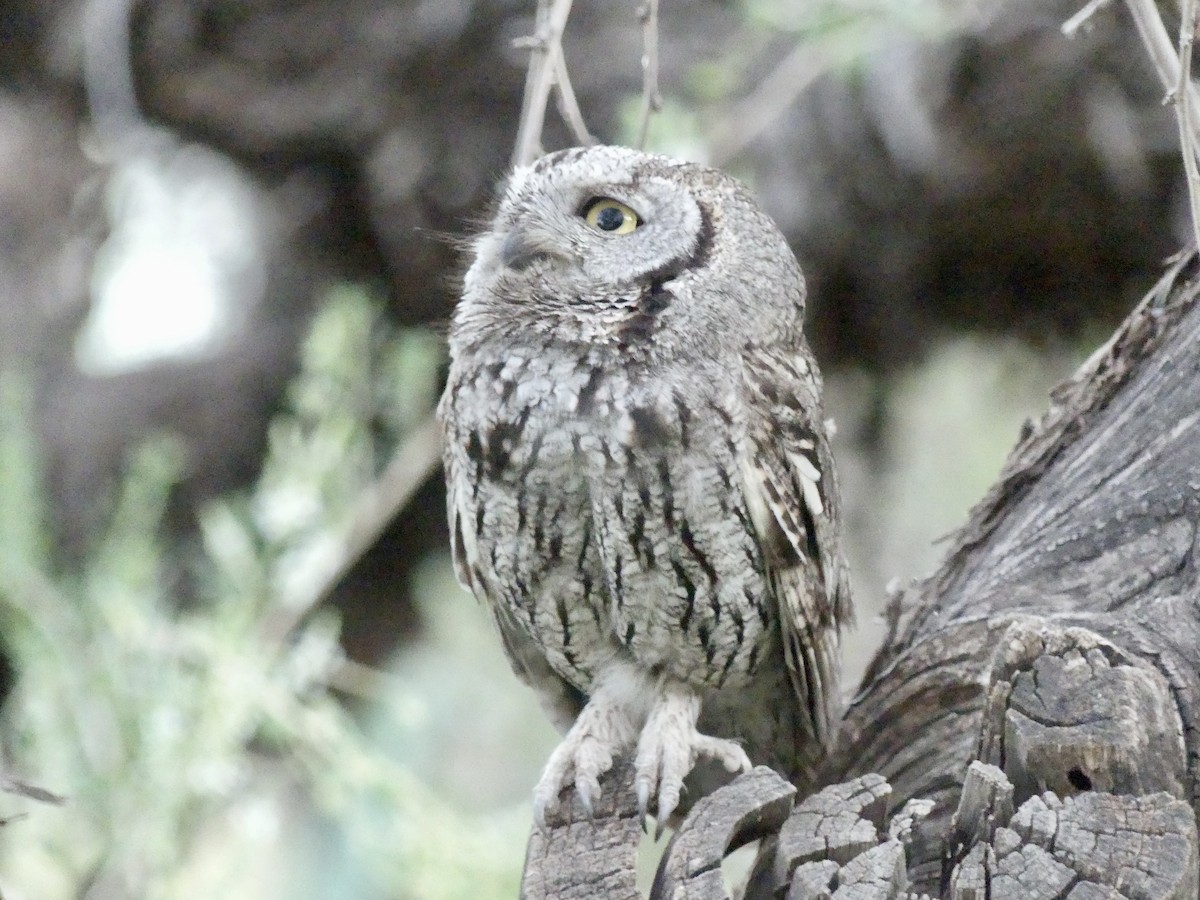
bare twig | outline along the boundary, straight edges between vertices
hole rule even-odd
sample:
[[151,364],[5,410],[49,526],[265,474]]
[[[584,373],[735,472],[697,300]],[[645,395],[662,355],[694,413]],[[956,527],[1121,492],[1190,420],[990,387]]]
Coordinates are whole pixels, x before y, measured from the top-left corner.
[[[1170,101],[1174,99],[1181,84],[1186,84],[1188,92],[1192,93],[1191,104],[1197,104],[1196,90],[1189,80],[1181,81],[1181,65],[1163,21],[1153,0],[1125,0],[1143,43]],[[1200,137],[1195,129],[1197,124],[1193,122],[1193,134]]]
[[1143,43],[1165,90],[1170,94],[1175,91],[1179,83],[1179,61],[1166,28],[1153,0],[1125,0]]
[[1091,20],[1099,10],[1110,4],[1113,0],[1091,0],[1078,12],[1062,24],[1061,31],[1065,36],[1072,39],[1076,37],[1081,28]]
[[1144,44],[1167,95],[1167,100],[1174,104],[1179,129],[1184,166],[1188,184],[1194,236],[1200,241],[1200,174],[1197,170],[1196,156],[1200,139],[1200,120],[1193,112],[1200,101],[1190,77],[1192,45],[1194,41],[1196,9],[1196,0],[1184,0],[1179,43],[1181,56],[1177,56],[1160,14],[1153,0],[1125,0]]
[[434,416],[430,416],[408,435],[376,482],[359,498],[352,522],[329,561],[311,587],[305,586],[301,596],[290,598],[278,613],[264,622],[264,631],[268,641],[278,642],[286,638],[313,608],[325,600],[350,568],[375,542],[391,520],[402,510],[437,467],[441,458],[441,439],[439,426]]
[[138,107],[132,67],[130,24],[133,4],[132,0],[87,0],[82,5],[82,45],[83,81],[91,116],[91,124],[102,141],[105,150],[115,157],[117,145],[128,146],[131,141],[145,138],[148,129]]
[[643,90],[641,123],[638,144],[639,149],[644,149],[647,141],[649,126],[652,116],[662,108],[662,98],[659,90],[658,39],[658,0],[647,0],[639,9],[639,14],[643,27],[643,53],[641,61],[643,72]]
[[1192,89],[1191,74],[1192,54],[1195,37],[1197,9],[1197,0],[1183,0],[1182,6],[1179,44],[1180,50],[1180,66],[1179,77],[1174,93],[1183,159],[1190,201],[1193,237],[1200,248],[1200,170],[1197,165],[1197,139],[1195,107],[1196,98]]
[[[357,511],[346,541],[348,560],[357,560],[377,539],[389,522],[405,507],[416,492],[437,468],[441,461],[441,432],[435,416],[431,414],[408,435],[374,485],[360,498]],[[333,587],[331,583],[324,592]]]
[[560,114],[571,130],[578,145],[590,145],[595,143],[595,139],[588,130],[571,83],[564,57],[560,51],[557,56],[555,68],[556,96]]
[[522,41],[520,45],[530,47],[531,55],[513,159],[513,165],[526,165],[543,153],[541,142],[549,96],[556,79],[558,60],[562,58],[561,38],[571,11],[572,0],[539,0],[536,17],[536,31],[532,41]]
[[[1166,92],[1166,101],[1174,104],[1189,195],[1194,240],[1200,247],[1200,168],[1197,161],[1200,150],[1200,117],[1195,113],[1200,100],[1191,78],[1191,60],[1196,28],[1197,0],[1182,0],[1178,56],[1154,0],[1125,0],[1143,44]],[[1082,25],[1109,0],[1090,0],[1085,6],[1062,26],[1062,31],[1069,37],[1074,37]]]
[[761,134],[822,74],[827,71],[841,59],[824,47],[810,43],[801,43],[795,47],[749,95],[731,106],[722,117],[722,124],[716,130],[711,146],[711,162],[715,165],[723,165],[738,155]]

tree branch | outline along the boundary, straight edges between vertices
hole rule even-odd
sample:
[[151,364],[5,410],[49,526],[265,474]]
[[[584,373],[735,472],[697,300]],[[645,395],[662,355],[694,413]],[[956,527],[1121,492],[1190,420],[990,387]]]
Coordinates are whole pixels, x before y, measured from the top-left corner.
[[539,0],[536,15],[534,36],[518,42],[518,46],[530,48],[531,54],[513,158],[513,166],[527,165],[542,154],[542,137],[546,111],[558,61],[561,56],[561,40],[572,4],[572,0]]
[[802,42],[792,49],[749,95],[734,104],[722,116],[711,143],[711,161],[718,166],[726,164],[744,150],[789,108],[803,92],[838,61],[828,48],[809,42]]
[[[1200,594],[1193,560],[1200,518],[1200,414],[1193,398],[1200,395],[1200,285],[1182,277],[1194,260],[1180,258],[1105,346],[1053,394],[1052,408],[1013,450],[996,485],[973,511],[939,572],[894,600],[893,629],[848,714],[828,779],[876,770],[889,779],[899,801],[921,796],[936,801],[926,829],[934,838],[918,846],[909,870],[918,884],[936,885],[942,873],[945,834],[969,762],[976,758],[1002,766],[1015,787],[1018,805],[1045,788],[1069,794],[1092,788],[1135,795],[1162,789],[1193,805],[1200,713]],[[1042,707],[1035,710],[1026,696],[1031,678],[1042,692]],[[1070,680],[1084,670],[1089,677],[1077,686]]]
[[659,89],[658,38],[658,20],[659,4],[658,0],[647,0],[639,9],[639,14],[643,27],[643,53],[641,61],[643,73],[642,108],[641,123],[639,131],[638,148],[644,149],[647,141],[650,121],[653,115],[661,109],[662,101]]
[[536,17],[535,36],[516,41],[517,46],[530,48],[531,54],[513,158],[513,166],[527,165],[543,153],[542,138],[545,122],[545,114],[552,88],[557,87],[558,109],[580,145],[595,143],[585,123],[569,78],[562,47],[562,39],[571,10],[572,0],[539,0]]
[[407,505],[412,496],[439,467],[441,460],[441,434],[435,416],[431,414],[408,434],[374,484],[357,499],[353,517],[339,544],[330,554],[325,568],[313,583],[306,582],[301,595],[290,598],[283,606],[284,613],[264,621],[266,636],[271,643],[283,641],[309,613],[324,601],[350,569],[379,538],[384,529]]

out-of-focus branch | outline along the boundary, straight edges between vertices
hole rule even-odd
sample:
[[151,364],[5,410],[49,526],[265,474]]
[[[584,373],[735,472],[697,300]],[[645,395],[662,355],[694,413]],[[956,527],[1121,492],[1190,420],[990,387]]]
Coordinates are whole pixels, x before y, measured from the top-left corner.
[[1173,94],[1179,83],[1180,63],[1165,26],[1153,0],[1126,0],[1128,8],[1134,21],[1145,48],[1160,79],[1161,84],[1169,96]]
[[659,70],[658,39],[658,0],[647,0],[639,9],[639,14],[643,27],[643,53],[641,61],[643,73],[642,113],[638,144],[639,149],[644,149],[647,141],[649,126],[652,116],[661,109],[662,103],[658,80]]
[[146,126],[137,104],[130,50],[130,19],[133,3],[129,0],[87,0],[82,6],[83,81],[93,126],[106,153],[113,154],[115,145],[146,137]]
[[581,145],[589,145],[595,143],[595,139],[588,130],[571,83],[564,57],[561,52],[557,55],[555,71],[557,104],[560,114],[571,130],[577,142]]
[[[1200,247],[1200,171],[1196,159],[1200,151],[1200,118],[1194,113],[1200,100],[1191,79],[1191,59],[1196,27],[1197,0],[1182,0],[1178,55],[1172,44],[1168,32],[1154,0],[1125,0],[1144,46],[1166,92],[1167,101],[1174,105],[1179,130],[1184,167],[1188,186],[1194,239]],[[1074,37],[1080,29],[1109,0],[1092,0],[1064,24],[1061,31],[1069,37]]]
[[409,433],[375,483],[358,499],[352,522],[334,552],[329,555],[328,563],[310,585],[304,587],[302,596],[289,598],[279,614],[268,618],[264,624],[267,640],[282,641],[318,605],[325,600],[351,567],[378,539],[381,533],[437,468],[441,459],[441,433],[435,417],[431,415]]
[[1196,99],[1191,82],[1192,54],[1195,37],[1197,9],[1197,0],[1183,0],[1181,11],[1179,73],[1173,95],[1180,135],[1181,147],[1190,203],[1193,235],[1196,245],[1200,248],[1200,170],[1197,165],[1198,142],[1197,138]]
[[1062,33],[1070,39],[1074,39],[1082,28],[1102,9],[1110,4],[1113,0],[1090,0],[1085,6],[1067,20],[1061,27]]
[[785,112],[798,97],[822,74],[830,69],[839,59],[818,43],[802,42],[794,48],[750,94],[730,107],[723,115],[711,144],[711,163],[718,166],[724,165],[739,154]]

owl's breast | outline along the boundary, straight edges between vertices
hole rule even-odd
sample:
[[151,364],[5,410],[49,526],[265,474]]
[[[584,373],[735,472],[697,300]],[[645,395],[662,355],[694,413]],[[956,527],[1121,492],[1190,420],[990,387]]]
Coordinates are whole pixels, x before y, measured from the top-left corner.
[[511,352],[487,364],[451,368],[451,387],[442,412],[447,434],[446,456],[455,554],[472,590],[539,646],[554,669],[580,690],[588,691],[594,673],[611,654],[604,579],[598,563],[588,459],[592,442],[578,415],[580,392],[586,395],[587,377],[575,363],[547,354]]
[[601,359],[514,354],[460,378],[446,414],[451,458],[452,518],[463,529],[478,592],[527,632],[560,675],[587,693],[593,674],[617,654],[631,656],[648,669],[706,689],[747,684],[768,656],[779,629],[764,562],[742,488],[743,430],[736,395],[725,388],[720,372],[657,372],[634,377]]
[[778,642],[778,612],[771,591],[764,558],[742,488],[741,449],[736,440],[711,434],[706,426],[696,422],[686,450],[679,441],[630,446],[621,463],[593,484],[592,495],[599,536],[598,549],[611,601],[613,630],[623,649],[649,667],[701,688],[716,689],[746,685],[764,663],[774,663],[772,646]]

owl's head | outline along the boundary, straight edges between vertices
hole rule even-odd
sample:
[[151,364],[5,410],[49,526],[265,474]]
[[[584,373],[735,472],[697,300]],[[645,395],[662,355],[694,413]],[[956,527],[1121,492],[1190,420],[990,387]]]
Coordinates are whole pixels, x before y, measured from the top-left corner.
[[619,147],[599,146],[558,151],[512,172],[489,230],[474,241],[474,259],[465,278],[464,296],[455,317],[456,329],[513,341],[528,338],[612,348],[620,352],[649,356],[702,352],[714,346],[735,349],[743,343],[787,339],[799,331],[803,313],[804,285],[796,261],[779,231],[739,182],[715,169]]

